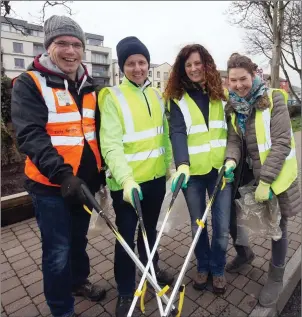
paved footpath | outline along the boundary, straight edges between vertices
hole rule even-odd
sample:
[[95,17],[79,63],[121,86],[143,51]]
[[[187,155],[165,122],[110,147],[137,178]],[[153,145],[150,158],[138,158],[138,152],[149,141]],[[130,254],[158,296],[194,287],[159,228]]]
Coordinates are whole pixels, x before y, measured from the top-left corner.
[[[1,270],[1,316],[20,317],[51,316],[43,294],[43,285],[41,267],[42,256],[41,245],[41,236],[34,218],[1,229]],[[196,271],[195,259],[192,260],[184,280],[186,287],[186,293],[182,317],[200,317],[217,316],[222,317],[249,316],[257,306],[257,298],[267,275],[269,260],[271,256],[271,242],[262,238],[257,238],[252,245],[256,258],[251,265],[246,265],[239,274],[226,274],[228,285],[227,292],[221,296],[215,296],[211,291],[211,285],[204,291],[195,291],[192,286],[192,280]],[[103,223],[102,229],[97,232],[90,232],[87,250],[91,261],[91,269],[90,278],[93,283],[100,283],[106,287],[107,291],[106,299],[98,304],[76,297],[75,311],[81,316],[92,317],[113,317],[117,298],[116,287],[113,270],[113,257],[115,237]],[[179,272],[192,240],[188,214],[183,197],[179,196],[175,211],[179,216],[177,221],[178,226],[166,233],[161,240],[160,249],[160,264],[162,268],[169,268],[175,275]],[[301,214],[291,219],[288,224],[289,246],[286,261],[287,263],[296,256],[300,250],[301,240]],[[149,290],[146,299],[146,316],[159,317],[156,300]],[[236,253],[229,240],[227,260],[232,260]],[[300,134],[297,138],[297,151],[300,159],[301,139]],[[109,213],[111,221],[115,221],[112,209]],[[211,227],[209,218],[208,227],[211,236]],[[133,316],[139,316],[138,312]]]

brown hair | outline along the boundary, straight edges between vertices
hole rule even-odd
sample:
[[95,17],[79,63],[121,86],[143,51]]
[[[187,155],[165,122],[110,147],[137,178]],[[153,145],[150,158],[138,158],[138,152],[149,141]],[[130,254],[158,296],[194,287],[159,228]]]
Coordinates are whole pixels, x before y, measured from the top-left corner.
[[229,70],[233,68],[242,68],[249,72],[253,77],[258,67],[258,65],[252,62],[252,60],[248,57],[237,53],[233,53],[230,57],[227,63],[227,71],[229,75]]
[[220,74],[216,68],[215,62],[212,57],[206,49],[202,45],[196,44],[188,45],[181,49],[181,50],[177,56],[170,75],[164,94],[164,97],[166,100],[171,99],[176,99],[180,100],[187,88],[194,87],[194,85],[191,81],[186,74],[185,69],[185,63],[186,61],[192,53],[197,52],[199,53],[204,67],[205,77],[205,81],[207,89],[209,96],[212,100],[226,100],[224,93],[221,79]]

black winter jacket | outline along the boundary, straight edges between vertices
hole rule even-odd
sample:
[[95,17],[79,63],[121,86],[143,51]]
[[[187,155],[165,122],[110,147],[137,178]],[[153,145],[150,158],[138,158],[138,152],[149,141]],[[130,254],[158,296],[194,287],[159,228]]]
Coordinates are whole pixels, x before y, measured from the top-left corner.
[[[12,92],[11,113],[13,125],[16,135],[18,146],[20,151],[29,157],[43,175],[47,177],[52,183],[60,185],[66,177],[73,173],[71,165],[65,164],[63,158],[52,145],[50,137],[46,131],[45,127],[48,120],[48,109],[40,93],[31,77],[26,73],[22,73],[15,81]],[[86,139],[77,175],[87,184],[91,191],[95,192],[99,190],[100,186],[104,181],[104,177],[103,172],[99,173],[98,171],[95,157]],[[68,88],[77,104],[80,113],[82,113],[83,94],[92,92],[96,89],[92,83],[92,79],[89,75],[79,94],[77,90],[80,87],[81,81],[75,82],[68,80]],[[36,58],[28,70],[36,70],[46,77],[48,86],[54,88],[65,88],[64,83],[64,79],[60,74],[55,74],[41,66]],[[25,184],[25,189],[29,192],[45,195],[60,195],[60,188],[41,184],[26,177]],[[100,114],[97,106],[96,111],[96,134],[99,141]]]

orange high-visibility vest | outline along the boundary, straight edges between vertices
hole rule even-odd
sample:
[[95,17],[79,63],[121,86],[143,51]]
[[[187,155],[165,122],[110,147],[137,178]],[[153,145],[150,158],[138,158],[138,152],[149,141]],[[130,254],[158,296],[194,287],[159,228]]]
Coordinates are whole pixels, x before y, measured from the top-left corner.
[[[72,165],[73,170],[73,174],[76,175],[79,167],[84,146],[84,137],[92,149],[96,159],[99,172],[101,168],[101,159],[97,143],[95,125],[96,95],[94,91],[88,94],[84,94],[83,100],[82,117],[78,109],[77,105],[69,91],[66,89],[48,87],[46,83],[46,78],[36,71],[28,71],[27,73],[31,76],[42,96],[48,109],[48,121],[46,125],[46,130],[50,137],[53,146],[64,159],[64,163]],[[31,179],[39,183],[51,186],[60,186],[50,182],[48,178],[41,174],[33,162],[27,157],[25,163],[25,174]]]

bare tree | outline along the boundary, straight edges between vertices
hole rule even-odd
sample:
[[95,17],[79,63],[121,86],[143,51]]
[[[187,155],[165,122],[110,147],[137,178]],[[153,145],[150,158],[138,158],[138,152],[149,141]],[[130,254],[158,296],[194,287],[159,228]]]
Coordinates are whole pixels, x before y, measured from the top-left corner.
[[269,60],[271,67],[271,87],[280,88],[279,75],[280,66],[288,82],[290,91],[300,103],[301,101],[294,90],[287,72],[289,68],[298,73],[301,78],[301,55],[301,30],[300,32],[301,6],[299,1],[249,1],[245,2],[241,1],[233,1],[226,13],[229,15],[229,22],[234,25],[238,25],[246,30],[246,35],[244,41],[246,49],[248,54],[252,54],[265,56]]
[[[70,5],[73,1],[44,1],[40,11],[39,10],[39,15],[40,16],[36,17],[38,21],[38,25],[42,25],[44,23],[47,9],[49,7],[60,6],[64,8],[67,13],[67,14],[72,15],[73,13],[71,8]],[[11,20],[9,18],[18,15],[12,7],[14,3],[11,1],[7,1],[1,0],[1,16],[3,16],[6,20],[8,24],[9,24],[24,35],[28,35],[22,28],[17,25]]]

